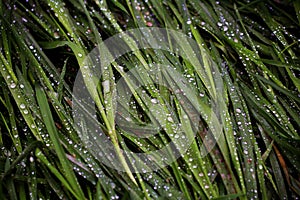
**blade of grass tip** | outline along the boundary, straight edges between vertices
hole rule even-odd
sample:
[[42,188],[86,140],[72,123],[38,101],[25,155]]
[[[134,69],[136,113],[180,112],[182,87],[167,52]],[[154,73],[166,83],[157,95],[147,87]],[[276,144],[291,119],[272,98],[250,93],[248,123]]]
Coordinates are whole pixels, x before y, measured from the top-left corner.
[[[84,10],[86,16],[87,16],[89,24],[91,27],[92,31],[96,38],[96,43],[99,44],[102,42],[101,34],[99,32],[96,25],[93,20],[85,5],[86,4],[82,1],[84,0],[80,0],[80,3]],[[114,1],[115,2],[113,3],[120,4],[116,2],[118,1]]]
[[88,198],[86,198],[92,200],[93,199],[90,187],[87,187],[87,194]]
[[7,105],[6,108],[8,109],[9,117],[9,123],[11,127],[8,126],[7,122],[8,122],[5,118],[1,112],[1,116],[10,136],[11,140],[12,140],[14,145],[16,149],[19,154],[22,152],[22,147],[19,134],[17,128],[16,120],[15,116],[14,109],[11,103],[11,99],[9,99],[8,93],[6,89],[3,89],[4,93],[5,99],[7,103],[5,104]]
[[[17,2],[22,8],[26,10],[29,15],[30,16],[39,24],[42,26],[43,30],[47,32],[52,36],[54,36],[54,32],[52,26],[50,25],[54,25],[50,23],[50,20],[41,20],[41,18],[34,13],[23,5],[21,2],[17,1]],[[44,18],[48,16],[48,15],[44,13],[45,12],[40,10],[37,12],[41,12],[40,13]],[[37,8],[40,8],[40,6],[37,6]]]
[[19,88],[18,81],[12,69],[12,68],[4,57],[2,53],[0,53],[0,63],[2,66],[0,70],[1,73],[4,78],[15,101],[19,108],[22,115],[30,129],[34,135],[38,140],[42,141],[42,139],[37,129],[35,128],[37,127],[34,118],[29,112],[28,108],[29,108],[28,102],[25,100],[23,92],[21,88]]
[[[296,75],[296,74],[291,71],[290,67],[286,66],[285,68],[290,78],[294,84],[298,91],[299,93],[300,91],[300,80]],[[274,49],[277,55],[281,62],[287,63],[289,61],[284,58],[284,57],[285,56],[280,53],[280,49],[279,46],[275,43],[273,43]]]
[[[55,177],[51,175],[51,172],[53,173],[50,168],[50,173],[47,169],[48,165],[46,168],[46,163],[44,163],[45,165],[42,164],[39,169],[40,169],[43,175],[45,176],[45,180],[48,182],[49,186],[57,196],[61,199],[71,199],[71,197],[69,193],[67,193],[64,191],[65,185],[62,188],[61,186],[63,183],[64,182],[58,183],[56,179],[53,178]],[[53,194],[51,194],[51,198],[53,198]],[[58,180],[60,180],[59,177]],[[68,189],[68,187],[65,188]]]
[[61,183],[64,187],[68,189],[68,191],[69,191],[73,194],[76,199],[81,200],[81,199],[77,194],[78,191],[74,191],[74,190],[67,179],[63,176],[53,164],[51,164],[47,158],[38,147],[35,152],[35,156],[39,159],[39,161],[45,165]]
[[[13,181],[13,178],[11,177],[7,177],[9,178],[5,179],[5,184],[6,182],[5,186],[7,190],[7,192],[10,197],[10,199],[17,199],[17,197],[15,185]],[[11,158],[7,157],[5,164],[4,170],[5,172],[9,170],[10,168],[10,159]],[[1,181],[2,183],[2,180]]]
[[30,178],[30,180],[28,184],[28,187],[30,195],[30,199],[34,200],[37,199],[37,181],[36,172],[37,174],[36,166],[35,162],[30,162],[30,165],[28,169],[28,174],[30,174],[29,180]]
[[[296,123],[297,124],[299,125],[297,126],[295,127],[299,127],[300,123],[299,112],[300,109],[298,105],[297,107],[297,103],[289,99],[278,97],[280,98],[278,98],[283,107],[287,110],[288,113]],[[299,136],[299,135],[300,134],[296,135]]]
[[[268,101],[262,96],[259,96],[261,97],[251,95],[251,92],[253,95],[253,91],[243,83],[240,82],[241,88],[243,88],[243,92],[249,105],[254,108],[253,112],[258,112],[260,116],[264,116],[264,118],[268,119],[268,123],[269,121],[273,126],[277,128],[277,130],[278,134],[284,138],[289,138],[294,136],[289,130],[284,127],[286,125],[282,124],[279,123],[282,123],[278,120],[278,116],[276,116],[277,112],[277,108],[273,106],[273,104]],[[282,141],[281,144],[283,144]]]
[[31,152],[39,146],[41,145],[41,142],[39,141],[35,141],[31,143],[22,151],[22,152],[18,157],[14,159],[14,160],[9,166],[9,168],[6,168],[5,172],[2,177],[3,180],[6,176],[7,176],[11,174],[15,168],[19,165],[21,161],[29,155],[30,155]]
[[[299,64],[295,64],[295,65],[288,63],[275,60],[267,59],[260,59],[261,62],[262,60],[262,62],[273,66],[285,68],[286,67],[297,70],[300,70],[300,68]],[[268,51],[270,51],[269,49]]]
[[69,12],[64,6],[64,2],[63,2],[60,0],[53,1],[51,0],[47,0],[47,2],[49,6],[55,13],[55,14],[60,22],[65,28],[70,35],[74,40],[76,44],[81,45],[83,46],[81,41],[76,32],[75,26],[73,23],[73,21]]
[[46,126],[46,128],[49,134],[55,150],[62,166],[63,170],[64,173],[72,189],[75,193],[77,198],[81,199],[85,199],[82,189],[81,189],[79,184],[68,160],[67,159],[66,155],[63,148],[60,143],[59,137],[55,124],[53,120],[51,111],[48,102],[46,95],[44,91],[41,87],[37,86],[36,87],[36,95],[38,103],[42,116],[44,122]]
[[[277,189],[275,186],[275,191],[278,191],[278,195],[280,196],[280,199],[286,199],[287,197],[286,186],[284,181],[281,181],[285,179],[284,178],[281,171],[280,166],[279,160],[276,157],[276,155],[274,151],[271,151],[270,154],[269,159],[272,167],[272,171],[274,175],[277,186]],[[270,145],[269,138],[269,137],[273,138],[274,137],[275,139],[275,142],[282,145],[282,140],[278,140],[278,138],[275,138],[274,136],[274,132],[275,132],[274,127],[270,124],[269,124],[265,118],[265,117],[259,115],[255,113],[253,113],[255,118],[257,118],[257,121],[259,121],[261,126],[259,126],[259,128],[261,131],[261,135],[266,146]]]
[[60,75],[59,82],[58,86],[57,87],[58,101],[61,102],[63,95],[64,78],[64,77],[66,73],[66,70],[67,62],[69,58],[67,58],[64,62],[64,64]]
[[253,52],[257,55],[255,56],[258,56],[258,54],[255,46],[246,28],[245,27],[242,19],[235,3],[234,4],[234,9],[241,25],[243,30],[247,37],[249,42],[250,42],[251,47]]
[[[270,160],[272,170],[275,176],[275,181],[278,183],[277,177],[279,177],[281,176],[281,172],[277,170],[273,170],[277,168],[279,169],[279,165],[276,159],[273,149],[274,140],[273,139],[270,143],[270,140],[261,125],[258,124],[258,129],[260,132],[264,143],[267,147],[267,149],[263,155],[262,158],[264,162],[265,163],[266,163],[266,159]],[[281,199],[287,198],[287,194],[285,189],[284,182],[280,183],[281,185],[276,186],[276,185],[271,174],[270,174],[269,170],[265,164],[263,165],[264,167],[265,172],[267,175],[267,177],[271,183],[274,189],[280,198]],[[283,180],[283,177],[280,179]],[[277,167],[274,166],[278,165],[277,166]]]
[[[26,200],[26,193],[25,184],[24,183],[20,183],[20,184],[17,190],[19,195],[19,200]],[[1,198],[1,194],[0,196]],[[37,199],[36,197],[35,199]]]
[[156,17],[159,22],[160,23],[164,25],[164,27],[175,30],[177,24],[175,23],[171,23],[174,21],[169,14],[167,14],[168,12],[164,2],[162,1],[148,1],[147,3],[149,8],[151,8],[151,10]]
[[291,122],[289,117],[286,112],[286,109],[282,107],[282,106],[278,100],[277,96],[274,93],[272,89],[271,90],[264,84],[261,83],[261,87],[265,92],[266,96],[268,97],[270,102],[272,102],[272,106],[275,108],[276,112],[274,113],[278,120],[281,125],[281,126],[285,126],[285,127],[289,133],[292,137],[297,137],[298,135],[297,131],[296,130]]
[[94,197],[94,199],[98,199],[101,200],[99,199],[108,200],[105,196],[102,190],[101,189],[101,185],[99,179],[96,185],[96,191]]
[[254,147],[257,160],[256,166],[257,165],[256,169],[257,179],[258,177],[259,188],[261,193],[261,197],[262,199],[266,199],[268,198],[267,193],[267,188],[265,182],[265,177],[264,166],[264,162],[262,158],[261,151],[256,141],[254,143]]
[[8,178],[6,181],[6,183],[7,191],[10,197],[10,199],[15,199],[15,200],[19,199],[17,197],[17,192],[15,187],[15,183],[14,183],[12,178]]
[[[206,88],[210,88],[210,92],[209,90],[210,95],[214,98],[216,98],[217,94],[216,93],[216,89],[212,73],[211,72],[211,66],[214,64],[210,57],[210,56],[203,46],[201,45],[204,44],[204,41],[199,32],[192,28],[191,30],[193,35],[195,38],[198,44],[198,46],[200,50],[201,55],[203,64],[203,69],[199,68],[199,61],[192,59],[190,59],[194,61],[194,63],[192,63],[196,69],[197,72],[199,76],[203,82]],[[188,51],[189,52],[193,52],[193,51],[186,48],[186,45],[182,44],[184,49],[188,50],[187,51],[187,55],[189,55]]]
[[[277,38],[281,44],[285,47],[289,46],[289,45],[283,33],[284,31],[284,26],[280,24],[274,19],[268,10],[266,6],[260,2],[259,5],[259,9],[254,10],[258,13],[258,14],[264,21],[273,33]],[[287,50],[293,59],[297,57],[295,55],[291,48]]]
[[6,59],[10,66],[12,66],[11,59],[10,51],[11,45],[10,47],[9,41],[10,41],[5,30],[2,29],[1,33],[2,37],[3,49],[5,53]]

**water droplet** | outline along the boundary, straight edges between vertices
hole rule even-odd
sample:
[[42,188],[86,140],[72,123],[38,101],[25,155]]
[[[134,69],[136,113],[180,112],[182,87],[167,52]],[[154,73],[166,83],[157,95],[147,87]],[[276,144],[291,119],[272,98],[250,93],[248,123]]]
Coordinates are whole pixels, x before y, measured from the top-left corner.
[[146,25],[149,27],[152,27],[153,25],[153,23],[149,21],[147,23],[146,21]]
[[110,84],[109,80],[106,80],[102,82],[103,90],[106,94],[107,93],[110,91],[109,82]]
[[58,32],[54,32],[53,35],[55,39],[59,39],[60,37],[59,33]]
[[158,102],[158,100],[156,99],[151,99],[151,101],[153,104],[157,104]]
[[15,82],[14,84],[13,82],[10,86],[10,88],[14,89],[16,86]]
[[20,108],[23,109],[27,108],[26,107],[24,104],[20,104]]
[[173,118],[172,117],[168,117],[167,119],[169,122],[173,122]]

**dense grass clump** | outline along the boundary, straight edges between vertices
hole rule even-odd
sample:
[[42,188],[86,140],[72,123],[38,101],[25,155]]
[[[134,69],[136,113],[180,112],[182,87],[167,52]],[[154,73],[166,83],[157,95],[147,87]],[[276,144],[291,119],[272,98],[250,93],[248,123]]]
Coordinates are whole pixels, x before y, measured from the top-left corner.
[[[300,195],[300,144],[299,139],[300,107],[300,1],[250,1],[178,0],[166,1],[158,0],[122,1],[44,0],[0,0],[0,177],[0,199],[241,199],[298,199]],[[121,163],[122,172],[108,165],[97,156],[108,148],[99,144],[100,134],[88,131],[88,124],[77,124],[74,108],[82,106],[87,110],[91,109],[86,101],[78,101],[73,95],[79,69],[84,70],[87,56],[99,44],[117,34],[133,29],[145,27],[166,28],[166,42],[171,52],[160,49],[137,49],[133,34],[117,47],[132,50],[114,60],[102,71],[101,84],[85,75],[82,84],[86,86],[95,103],[95,115],[91,115],[103,132],[117,152],[114,159]],[[179,128],[187,136],[193,136],[188,149],[183,155],[166,166],[150,170],[148,165],[143,167],[144,171],[134,171],[139,167],[134,154],[126,155],[125,150],[137,153],[143,153],[160,149],[177,137]],[[171,29],[178,31],[195,42],[194,46],[182,39],[173,37]],[[116,100],[116,90],[126,97],[126,91],[131,92],[128,102]],[[149,73],[158,64],[172,67],[167,71],[157,71]],[[137,136],[154,131],[154,127],[161,127],[154,136],[143,138]],[[152,156],[151,168],[160,166],[161,158]],[[140,70],[129,79],[126,74],[135,70]],[[134,89],[134,84],[139,81],[146,84]],[[169,150],[166,158],[172,158],[174,152]],[[116,83],[120,80],[124,81],[120,89]],[[92,138],[95,143],[91,144],[85,140]],[[99,57],[109,59],[110,54]],[[108,162],[115,164],[107,155]],[[198,49],[194,56],[193,48]]]

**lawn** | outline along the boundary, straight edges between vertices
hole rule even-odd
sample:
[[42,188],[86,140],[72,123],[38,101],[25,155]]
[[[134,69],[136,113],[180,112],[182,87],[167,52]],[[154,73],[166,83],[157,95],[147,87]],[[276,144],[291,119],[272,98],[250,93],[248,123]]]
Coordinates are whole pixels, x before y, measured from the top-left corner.
[[300,1],[284,0],[225,1],[205,0],[141,0],[137,1],[123,0],[40,0],[0,0],[0,184],[0,199],[188,199],[299,199],[300,195],[300,48]]

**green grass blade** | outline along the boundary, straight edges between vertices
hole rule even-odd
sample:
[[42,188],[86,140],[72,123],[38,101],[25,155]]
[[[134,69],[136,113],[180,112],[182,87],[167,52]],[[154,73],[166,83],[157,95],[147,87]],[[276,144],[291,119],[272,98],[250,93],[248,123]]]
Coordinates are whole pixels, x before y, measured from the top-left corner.
[[66,178],[71,187],[74,191],[76,195],[76,198],[80,199],[84,199],[85,198],[83,193],[77,180],[72,168],[60,143],[59,136],[56,128],[55,125],[45,92],[44,91],[41,87],[37,86],[36,89],[36,95],[40,110],[48,132],[53,145],[62,166],[63,171]]

